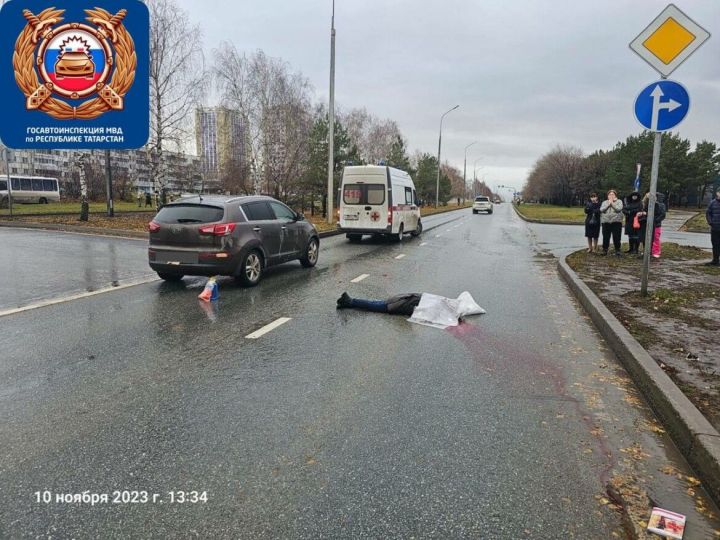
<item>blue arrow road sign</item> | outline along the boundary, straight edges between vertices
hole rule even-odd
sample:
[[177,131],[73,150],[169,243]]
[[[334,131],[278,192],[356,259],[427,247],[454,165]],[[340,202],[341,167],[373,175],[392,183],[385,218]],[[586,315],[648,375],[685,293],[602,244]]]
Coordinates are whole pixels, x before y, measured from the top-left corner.
[[687,90],[679,83],[668,80],[660,80],[649,85],[641,91],[635,102],[635,115],[640,124],[649,130],[659,132],[670,130],[679,124],[685,117],[689,111],[690,99]]

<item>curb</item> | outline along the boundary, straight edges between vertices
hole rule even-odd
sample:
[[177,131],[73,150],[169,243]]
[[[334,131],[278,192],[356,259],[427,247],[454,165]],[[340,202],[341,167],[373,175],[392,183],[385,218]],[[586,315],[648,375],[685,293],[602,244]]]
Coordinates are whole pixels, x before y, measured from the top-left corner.
[[558,261],[558,271],[592,320],[598,330],[633,379],[636,385],[668,431],[676,445],[700,478],[703,486],[716,503],[720,503],[720,434],[681,391],[644,348],[640,345],[594,293],[569,266],[564,257]]
[[555,220],[548,220],[529,218],[523,215],[518,209],[514,203],[512,206],[517,215],[523,220],[530,223],[544,224],[563,225],[572,225],[576,226],[580,225],[584,225],[584,223],[573,222],[569,221]]

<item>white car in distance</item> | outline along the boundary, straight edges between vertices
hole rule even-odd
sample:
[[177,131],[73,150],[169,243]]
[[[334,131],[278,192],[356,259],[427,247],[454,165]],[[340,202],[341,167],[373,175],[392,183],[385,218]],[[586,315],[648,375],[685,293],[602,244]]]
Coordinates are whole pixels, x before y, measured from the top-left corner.
[[493,204],[489,197],[485,196],[476,196],[472,208],[473,215],[481,212],[486,212],[489,214],[493,214]]

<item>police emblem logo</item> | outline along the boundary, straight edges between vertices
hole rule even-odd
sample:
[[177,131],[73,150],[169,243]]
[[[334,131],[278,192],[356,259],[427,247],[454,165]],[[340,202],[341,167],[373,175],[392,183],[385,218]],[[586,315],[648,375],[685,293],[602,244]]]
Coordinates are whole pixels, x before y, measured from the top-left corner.
[[112,110],[124,110],[124,97],[134,82],[137,59],[133,39],[123,24],[127,11],[123,9],[114,14],[100,8],[85,10],[87,23],[73,22],[62,24],[65,10],[49,8],[36,15],[26,9],[22,13],[28,22],[17,39],[13,59],[16,82],[26,98],[26,109],[42,111],[58,120],[79,119],[92,119]]

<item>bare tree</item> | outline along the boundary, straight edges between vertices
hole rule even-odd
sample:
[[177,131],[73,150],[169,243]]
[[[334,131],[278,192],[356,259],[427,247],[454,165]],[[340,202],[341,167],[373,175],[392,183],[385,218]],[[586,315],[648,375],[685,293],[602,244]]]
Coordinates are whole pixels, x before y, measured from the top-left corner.
[[191,25],[187,12],[179,7],[175,0],[148,0],[147,4],[150,11],[151,28],[150,39],[151,151],[151,174],[154,192],[162,192],[166,182],[167,165],[163,153],[167,144],[173,145],[178,152],[189,135],[193,110],[204,93],[206,77],[202,47],[202,35],[199,25]]
[[566,146],[556,146],[553,150],[542,156],[535,164],[527,180],[523,193],[525,199],[547,202],[569,206],[587,190],[587,168],[582,150],[576,147]]
[[285,198],[290,190],[294,190],[302,173],[300,169],[303,155],[306,151],[312,122],[311,87],[309,81],[299,73],[293,73],[286,62],[266,55],[260,50],[248,56],[238,51],[232,44],[224,43],[215,53],[214,74],[224,105],[239,112],[246,126],[248,143],[247,155],[254,192],[270,192],[281,198]]
[[75,159],[73,163],[73,168],[76,168],[78,176],[81,201],[81,211],[79,219],[81,221],[88,221],[89,217],[89,211],[88,194],[86,174],[86,154],[79,152],[75,154]]
[[364,108],[355,108],[345,113],[341,112],[339,116],[349,135],[351,142],[357,146],[361,159],[367,164],[376,164],[381,160],[386,160],[391,152],[393,144],[402,135],[395,121],[387,119],[381,120],[371,114]]

